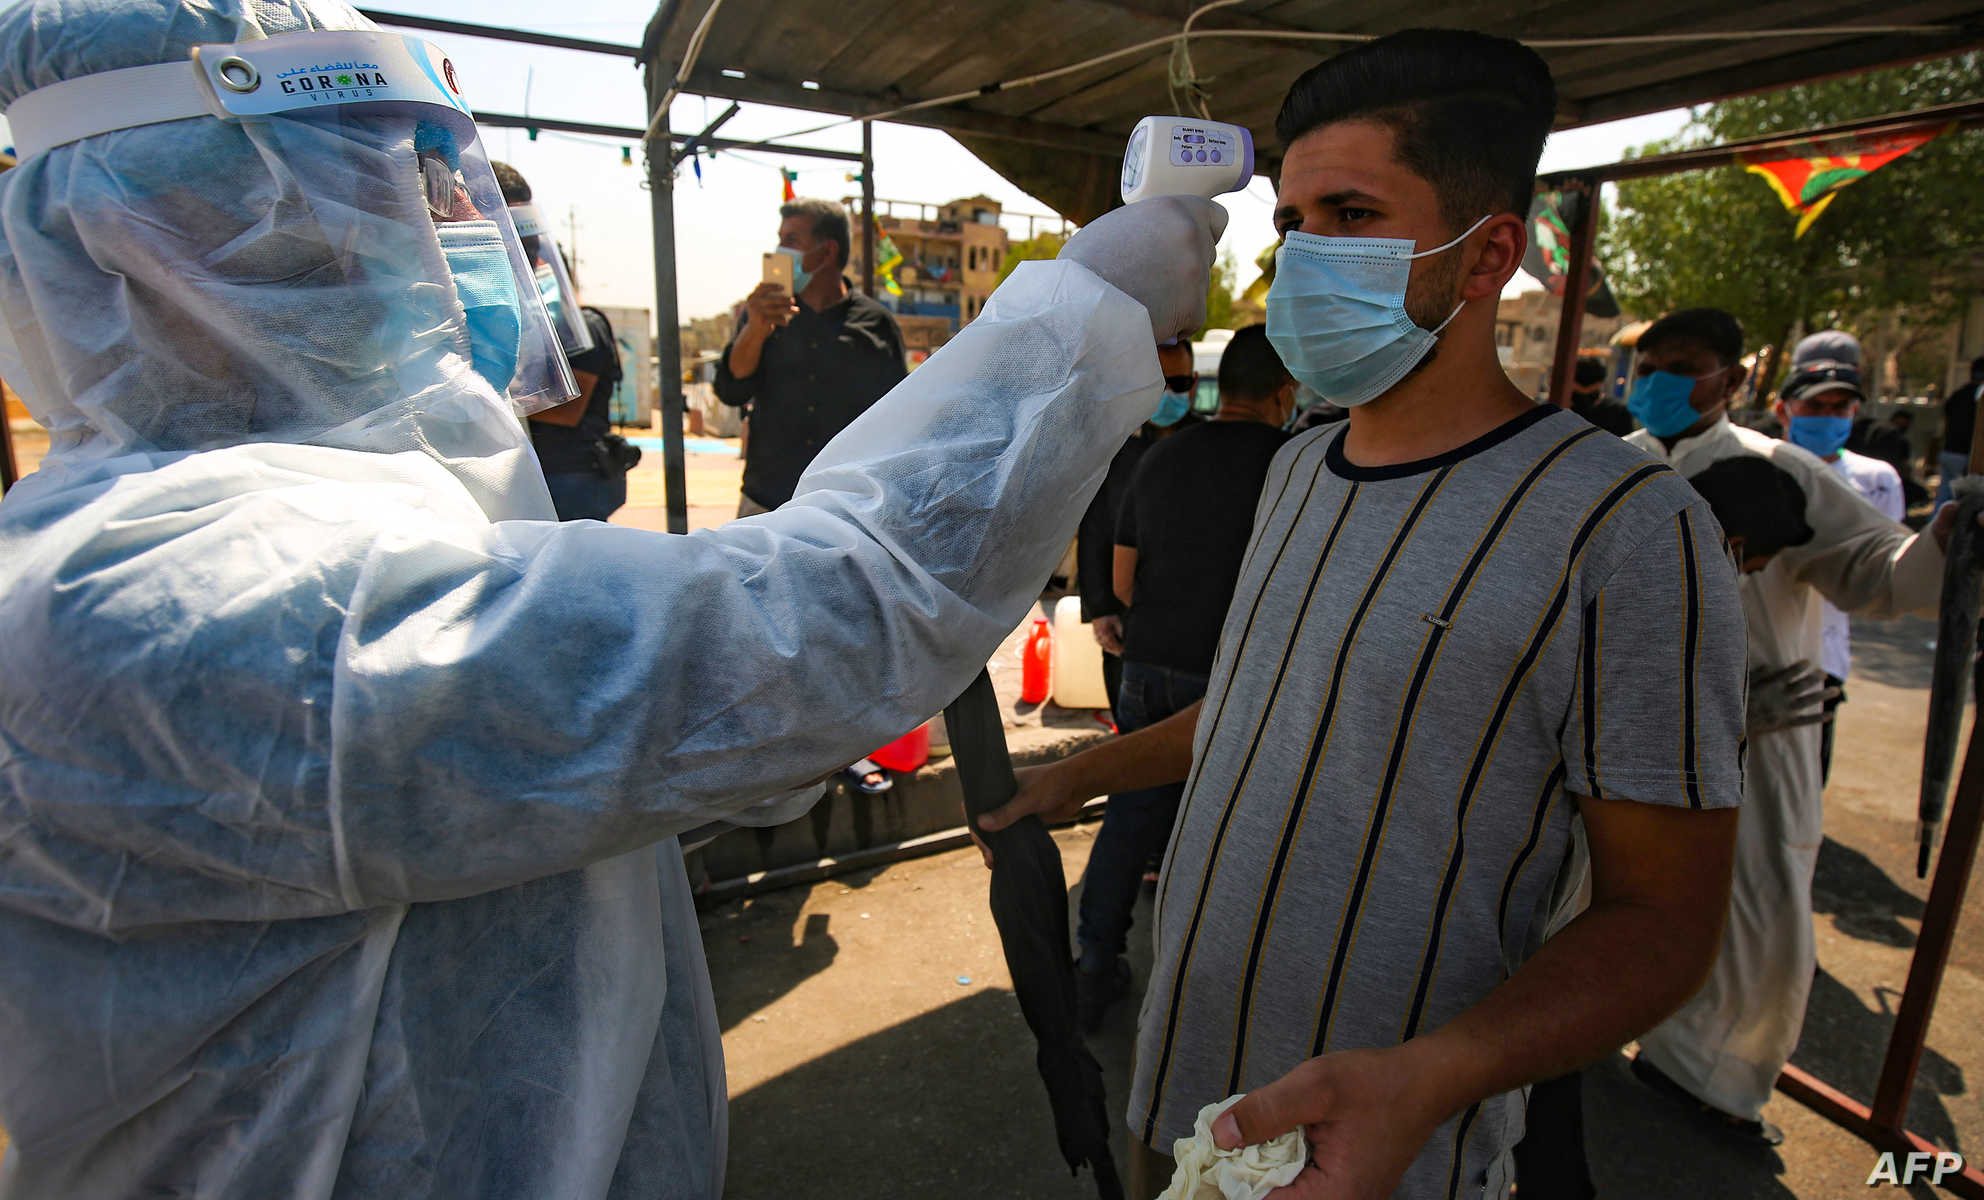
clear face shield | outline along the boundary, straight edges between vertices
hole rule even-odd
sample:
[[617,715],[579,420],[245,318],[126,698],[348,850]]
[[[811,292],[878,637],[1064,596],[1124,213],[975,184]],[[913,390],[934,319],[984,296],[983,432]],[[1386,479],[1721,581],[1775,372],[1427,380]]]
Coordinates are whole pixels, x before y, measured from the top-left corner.
[[[258,302],[286,327],[303,315],[322,319],[319,334],[299,331],[290,339],[309,360],[297,367],[307,374],[335,353],[338,377],[417,396],[437,387],[464,396],[487,390],[526,414],[561,403],[579,394],[558,339],[449,60],[439,48],[417,38],[376,31],[319,31],[195,47],[190,62],[122,69],[68,80],[22,96],[7,112],[24,155],[115,130],[205,116],[239,126],[245,137],[242,162],[215,164],[240,174],[238,186],[265,215],[260,225],[282,228],[300,262],[254,284],[283,291]],[[181,235],[226,235],[226,228],[180,231]]]
[[591,332],[583,316],[562,250],[552,238],[540,211],[534,203],[510,205],[510,214],[517,233],[527,252],[536,247],[533,265],[538,294],[567,357],[583,353],[594,347]]

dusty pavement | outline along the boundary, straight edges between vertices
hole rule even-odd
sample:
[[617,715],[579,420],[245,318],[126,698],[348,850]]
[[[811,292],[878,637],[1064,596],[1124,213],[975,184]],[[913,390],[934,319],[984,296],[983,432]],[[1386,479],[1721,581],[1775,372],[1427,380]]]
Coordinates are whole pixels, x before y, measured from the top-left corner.
[[[985,900],[986,877],[974,851],[964,850],[731,903],[703,915],[703,925],[725,1038],[732,1108],[729,1187],[731,1200],[932,1196],[1078,1198],[1094,1195],[1086,1180],[1071,1180],[1054,1149],[1051,1126]],[[1857,629],[1855,671],[1841,716],[1816,893],[1820,966],[1796,1062],[1854,1096],[1870,1099],[1928,886],[1913,879],[1913,817],[1931,623],[1906,621]],[[1780,1095],[1766,1111],[1788,1134],[1776,1152],[1734,1146],[1639,1087],[1616,1056],[1587,1072],[1586,1107],[1591,1159],[1601,1195],[1611,1200],[1666,1200],[1674,1196],[1819,1199],[1862,1195],[1876,1155],[1862,1142]],[[1984,888],[1973,886],[1914,1096],[1911,1128],[1945,1147],[1984,1154]],[[1126,1004],[1092,1043],[1105,1065],[1114,1110],[1125,1098],[1136,1013]],[[1097,827],[1079,824],[1057,833],[1070,883],[1078,879]],[[1132,940],[1139,986],[1149,966],[1147,902]]]

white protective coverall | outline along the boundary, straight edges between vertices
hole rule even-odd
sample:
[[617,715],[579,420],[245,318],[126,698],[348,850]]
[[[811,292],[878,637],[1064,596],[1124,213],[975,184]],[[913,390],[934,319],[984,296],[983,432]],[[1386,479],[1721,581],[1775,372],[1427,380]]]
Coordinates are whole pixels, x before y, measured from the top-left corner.
[[[1816,959],[1810,890],[1822,836],[1821,728],[1810,725],[1753,736],[1748,745],[1730,913],[1716,963],[1703,989],[1672,1017],[1639,1039],[1642,1054],[1698,1098],[1734,1116],[1756,1119],[1799,1038]],[[1749,667],[1778,668],[1822,659],[1824,599],[1855,615],[1888,616],[1936,609],[1944,557],[1931,534],[1915,535],[1876,510],[1824,462],[1802,448],[1735,425],[1725,417],[1703,433],[1676,443],[1671,452],[1644,430],[1626,439],[1689,477],[1718,460],[1746,454],[1763,456],[1796,479],[1806,495],[1806,521],[1815,533],[1808,545],[1783,549],[1763,570],[1742,576]]]
[[[556,520],[524,429],[449,340],[407,339],[400,325],[462,319],[426,217],[405,122],[231,124],[201,117],[110,132],[36,155],[0,179],[0,299],[18,365],[7,372],[53,437],[51,454],[0,503],[0,1120],[13,1139],[0,1172],[4,1200],[109,1197],[718,1197],[725,1155],[724,1070],[706,969],[675,835],[715,820],[783,819],[815,780],[926,718],[958,693],[1034,602],[1117,446],[1152,412],[1161,386],[1146,306],[1075,260],[1023,265],[967,329],[825,448],[781,511],[687,537]],[[67,76],[185,58],[191,45],[365,21],[327,0],[27,0],[0,15],[0,103]],[[1177,294],[1204,296],[1203,265],[1170,272]]]

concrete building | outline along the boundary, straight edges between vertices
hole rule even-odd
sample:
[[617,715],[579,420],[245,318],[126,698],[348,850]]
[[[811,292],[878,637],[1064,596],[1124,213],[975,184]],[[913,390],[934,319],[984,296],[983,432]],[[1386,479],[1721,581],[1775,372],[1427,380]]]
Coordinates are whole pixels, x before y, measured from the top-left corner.
[[[996,200],[980,195],[939,205],[877,199],[876,210],[881,233],[891,240],[903,259],[894,272],[903,295],[895,298],[877,279],[876,298],[896,312],[910,360],[918,363],[979,313],[995,287],[1010,241],[1001,223],[1002,206]],[[847,200],[854,228],[850,274],[857,283],[864,278],[858,199]]]
[[[1501,364],[1515,384],[1535,396],[1547,395],[1561,308],[1559,299],[1540,289],[1499,300],[1495,337]],[[1581,332],[1580,349],[1606,349],[1623,323],[1622,318],[1599,318],[1586,315]]]

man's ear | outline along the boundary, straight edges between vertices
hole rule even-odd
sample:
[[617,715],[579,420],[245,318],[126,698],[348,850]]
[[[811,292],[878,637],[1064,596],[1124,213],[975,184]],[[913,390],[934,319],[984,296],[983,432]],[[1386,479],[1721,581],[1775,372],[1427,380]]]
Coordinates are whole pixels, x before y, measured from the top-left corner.
[[1469,301],[1498,296],[1519,268],[1528,244],[1527,222],[1512,211],[1495,215],[1470,239],[1479,245],[1477,257],[1463,284],[1462,299]]
[[1725,373],[1725,399],[1733,403],[1742,386],[1746,382],[1748,374],[1739,361],[1727,367]]

